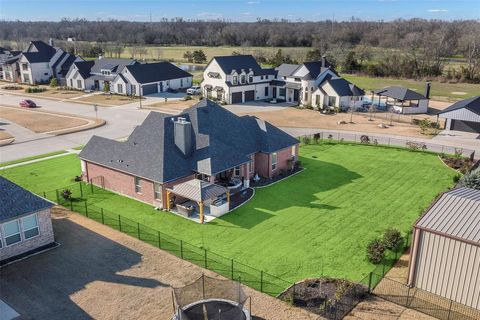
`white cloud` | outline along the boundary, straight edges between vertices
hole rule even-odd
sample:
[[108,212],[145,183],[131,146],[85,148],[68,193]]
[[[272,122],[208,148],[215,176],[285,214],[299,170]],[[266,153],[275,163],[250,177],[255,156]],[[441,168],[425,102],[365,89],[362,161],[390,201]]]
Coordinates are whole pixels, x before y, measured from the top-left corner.
[[247,4],[250,5],[260,4],[260,1],[248,1]]
[[250,12],[243,12],[242,15],[245,16],[251,16],[254,15]]
[[196,16],[203,19],[218,19],[223,18],[223,14],[222,13],[206,12],[200,12],[202,13],[198,13]]
[[444,12],[448,12],[448,10],[446,9],[430,9],[426,11],[433,13]]

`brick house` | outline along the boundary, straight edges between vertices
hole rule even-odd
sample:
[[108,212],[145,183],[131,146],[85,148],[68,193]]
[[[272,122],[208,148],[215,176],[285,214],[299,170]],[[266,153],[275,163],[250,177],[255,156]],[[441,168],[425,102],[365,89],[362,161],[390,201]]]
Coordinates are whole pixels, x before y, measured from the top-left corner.
[[[129,197],[148,203],[160,208],[169,208],[166,192],[173,187],[195,179],[229,188],[233,185],[248,187],[251,179],[258,175],[259,177],[272,178],[284,171],[291,169],[298,156],[298,140],[267,122],[251,116],[238,116],[209,100],[205,99],[176,116],[155,112],[151,112],[142,124],[135,129],[126,141],[122,142],[95,136],[89,141],[80,154],[82,174],[85,180],[98,184],[102,183],[105,188]],[[233,193],[242,188],[228,189]]]
[[46,248],[54,244],[54,237],[50,214],[50,210],[53,205],[52,203],[24,189],[10,181],[0,176],[0,217],[0,265],[8,262],[14,259]]

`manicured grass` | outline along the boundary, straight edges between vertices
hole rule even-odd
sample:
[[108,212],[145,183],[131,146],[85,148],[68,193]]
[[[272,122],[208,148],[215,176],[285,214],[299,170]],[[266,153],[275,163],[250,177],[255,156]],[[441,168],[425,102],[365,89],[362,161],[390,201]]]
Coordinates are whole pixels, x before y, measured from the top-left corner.
[[39,155],[33,156],[15,160],[3,162],[0,162],[0,167],[19,163],[42,158],[55,155],[67,153],[67,151],[63,150],[59,150],[61,151],[57,151]]
[[[438,193],[451,186],[454,172],[446,167],[432,154],[382,147],[341,144],[304,145],[301,149],[301,161],[306,168],[304,172],[267,188],[257,189],[254,199],[231,213],[205,225],[200,225],[169,213],[156,211],[149,205],[105,191],[97,192],[87,198],[89,205],[95,205],[188,242],[291,281],[323,275],[359,280],[375,267],[365,259],[365,248],[368,241],[379,236],[388,227],[396,227],[405,233],[409,231],[413,222],[430,203]],[[2,175],[36,192],[62,187],[72,182],[80,167],[78,159],[71,155],[4,171]]]
[[[367,94],[368,95],[371,90],[380,89],[387,86],[403,86],[415,90],[423,95],[425,91],[425,81],[417,81],[409,79],[395,79],[376,77],[361,76],[345,74],[341,76],[350,81],[359,87],[365,89]],[[435,100],[453,101],[470,98],[478,95],[480,91],[480,84],[458,83],[443,83],[433,80],[431,88],[431,97]]]

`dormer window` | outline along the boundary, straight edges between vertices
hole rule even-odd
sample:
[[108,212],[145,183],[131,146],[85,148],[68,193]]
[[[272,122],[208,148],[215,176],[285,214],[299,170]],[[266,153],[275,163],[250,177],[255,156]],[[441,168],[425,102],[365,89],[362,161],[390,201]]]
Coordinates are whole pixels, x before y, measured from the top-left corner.
[[111,71],[106,69],[102,69],[101,71],[102,75],[111,75]]
[[251,83],[253,82],[253,75],[249,75],[249,81],[248,79],[249,83]]
[[233,76],[233,78],[232,82],[235,86],[238,82],[238,77],[237,76]]
[[243,73],[240,77],[240,83],[243,84],[246,82],[246,77]]

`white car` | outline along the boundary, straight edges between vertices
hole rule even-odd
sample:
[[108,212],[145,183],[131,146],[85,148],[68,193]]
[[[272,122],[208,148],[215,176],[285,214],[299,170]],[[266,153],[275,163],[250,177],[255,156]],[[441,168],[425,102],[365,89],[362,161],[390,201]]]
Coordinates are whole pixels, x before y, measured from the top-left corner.
[[192,86],[191,88],[187,89],[186,93],[189,95],[200,95],[201,93],[201,87],[199,86]]

